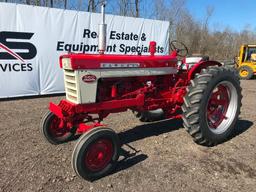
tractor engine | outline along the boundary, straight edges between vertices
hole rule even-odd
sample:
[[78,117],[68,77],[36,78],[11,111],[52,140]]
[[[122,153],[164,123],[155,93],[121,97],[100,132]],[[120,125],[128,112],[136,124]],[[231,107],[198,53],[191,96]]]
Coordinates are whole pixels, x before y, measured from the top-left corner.
[[[166,105],[166,97],[170,98],[170,87],[174,87],[177,82],[174,83],[172,76],[177,74],[176,57],[170,56],[155,56],[152,52],[152,57],[146,56],[105,55],[96,55],[74,54],[65,55],[60,58],[60,64],[64,71],[64,76],[66,96],[67,100],[76,104],[87,104],[98,103],[115,100],[119,100],[136,98],[139,94],[143,94],[145,97],[145,106],[144,110],[149,110],[159,108],[159,105]],[[92,63],[91,60],[95,60]]]

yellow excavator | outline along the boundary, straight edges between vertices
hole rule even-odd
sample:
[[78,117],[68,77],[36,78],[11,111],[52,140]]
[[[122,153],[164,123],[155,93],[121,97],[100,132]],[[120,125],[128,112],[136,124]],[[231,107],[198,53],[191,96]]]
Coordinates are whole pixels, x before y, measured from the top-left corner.
[[237,58],[236,59],[236,68],[238,69],[239,75],[241,79],[251,79],[255,74],[256,76],[256,45],[242,45],[240,48],[239,54]]

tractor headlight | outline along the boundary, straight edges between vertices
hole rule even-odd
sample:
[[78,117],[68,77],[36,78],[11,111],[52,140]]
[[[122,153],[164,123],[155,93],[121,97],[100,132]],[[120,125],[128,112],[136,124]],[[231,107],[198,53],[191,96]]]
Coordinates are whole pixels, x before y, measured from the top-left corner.
[[69,58],[62,58],[62,62],[63,68],[70,69],[72,69],[71,64],[71,59]]

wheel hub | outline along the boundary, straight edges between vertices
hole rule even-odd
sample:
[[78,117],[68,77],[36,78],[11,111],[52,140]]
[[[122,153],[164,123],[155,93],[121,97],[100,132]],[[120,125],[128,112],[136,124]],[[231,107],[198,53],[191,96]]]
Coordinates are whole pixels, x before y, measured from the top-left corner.
[[240,76],[244,77],[248,76],[249,72],[247,70],[243,70],[241,71],[240,72]]
[[92,171],[98,171],[104,169],[110,162],[113,155],[113,145],[111,141],[112,140],[105,139],[101,139],[97,141],[90,146],[85,156],[85,164],[88,169]]
[[227,109],[229,105],[229,98],[228,91],[226,87],[222,85],[218,85],[212,93],[208,103],[208,112],[207,116],[208,122],[211,128],[217,128],[226,116]]
[[207,108],[207,112],[206,119],[211,131],[215,133],[221,133],[225,131],[230,125],[232,123],[236,113],[237,109],[237,99],[238,97],[236,89],[233,84],[227,81],[226,81],[219,83],[213,90],[208,100]]
[[64,124],[64,122],[60,119],[57,117],[53,117],[50,127],[49,132],[50,130],[51,135],[56,138],[58,137],[62,137],[66,135],[69,132]]

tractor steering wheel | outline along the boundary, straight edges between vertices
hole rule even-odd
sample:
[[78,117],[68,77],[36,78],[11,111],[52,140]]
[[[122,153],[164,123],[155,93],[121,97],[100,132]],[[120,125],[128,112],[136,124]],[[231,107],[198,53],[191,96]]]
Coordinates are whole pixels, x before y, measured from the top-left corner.
[[176,40],[172,41],[171,41],[170,45],[170,49],[173,51],[176,51],[178,56],[183,57],[187,56],[188,52],[188,49],[185,44]]

